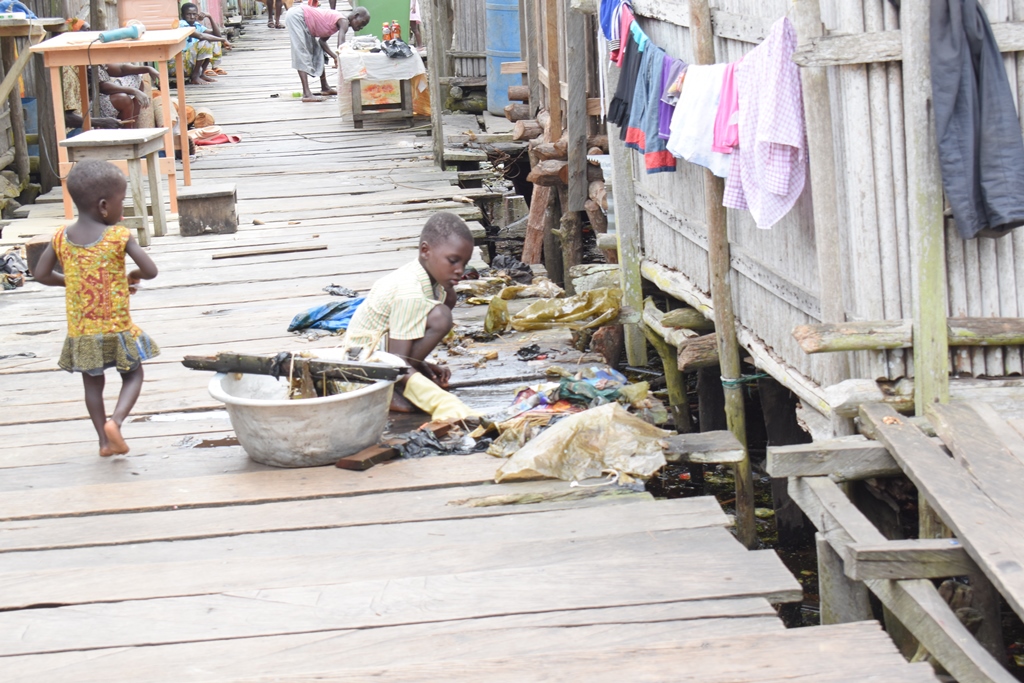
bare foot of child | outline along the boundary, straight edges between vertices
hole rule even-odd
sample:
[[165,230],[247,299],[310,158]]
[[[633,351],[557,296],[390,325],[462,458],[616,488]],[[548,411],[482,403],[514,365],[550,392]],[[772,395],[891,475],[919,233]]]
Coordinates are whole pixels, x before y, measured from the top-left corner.
[[109,457],[115,455],[115,453],[112,448],[108,445],[104,445],[100,447],[99,454],[102,457]]
[[104,425],[104,432],[109,442],[108,446],[113,454],[127,454],[130,450],[121,433],[119,425],[110,418]]
[[395,390],[389,409],[390,411],[402,413],[409,413],[420,412],[420,409],[413,404],[399,392]]

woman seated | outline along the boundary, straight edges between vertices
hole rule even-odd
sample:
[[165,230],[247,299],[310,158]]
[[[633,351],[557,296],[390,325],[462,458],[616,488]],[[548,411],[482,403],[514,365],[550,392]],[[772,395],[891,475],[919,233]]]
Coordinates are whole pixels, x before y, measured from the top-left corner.
[[99,104],[101,116],[119,119],[121,128],[135,128],[141,110],[150,105],[150,98],[143,90],[143,75],[148,74],[152,78],[158,77],[158,72],[153,67],[124,64],[108,64],[99,66]]

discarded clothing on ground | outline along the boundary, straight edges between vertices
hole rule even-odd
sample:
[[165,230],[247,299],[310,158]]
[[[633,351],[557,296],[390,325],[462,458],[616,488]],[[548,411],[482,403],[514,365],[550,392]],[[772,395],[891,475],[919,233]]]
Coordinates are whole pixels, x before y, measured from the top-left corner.
[[634,478],[648,478],[665,465],[664,440],[670,433],[649,424],[629,413],[617,403],[595,408],[564,418],[527,443],[506,461],[498,470],[495,477],[496,482],[541,476],[554,477],[570,481],[599,477],[610,472],[616,473],[620,481],[627,482]]
[[0,257],[0,272],[11,274],[22,274],[27,273],[29,269],[26,262],[17,250],[13,250]]
[[291,332],[308,329],[320,329],[335,332],[347,329],[353,315],[360,304],[364,301],[366,297],[359,297],[342,301],[333,302],[311,308],[306,311],[295,316],[289,325],[288,331]]
[[622,291],[617,288],[600,288],[567,298],[555,299],[547,299],[535,302],[512,317],[511,322],[512,328],[518,331],[549,329],[564,327],[573,330],[592,328],[607,324],[617,318],[621,305]]
[[478,440],[468,435],[458,434],[449,438],[440,439],[432,432],[428,430],[419,430],[405,434],[398,435],[395,441],[404,441],[404,443],[398,443],[395,447],[404,458],[418,458],[443,455],[465,455],[486,450],[491,444],[491,439],[482,439]]

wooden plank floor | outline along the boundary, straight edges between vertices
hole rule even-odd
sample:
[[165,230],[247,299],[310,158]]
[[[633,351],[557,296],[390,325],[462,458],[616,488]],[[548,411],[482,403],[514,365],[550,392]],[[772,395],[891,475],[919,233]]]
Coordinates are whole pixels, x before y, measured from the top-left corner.
[[[205,390],[210,376],[181,368],[182,355],[227,350],[270,352],[335,345],[336,337],[308,341],[284,331],[293,315],[328,298],[320,289],[332,282],[365,292],[380,275],[412,259],[424,218],[442,208],[477,216],[476,206],[456,200],[455,174],[434,167],[422,133],[373,125],[358,133],[338,120],[336,102],[305,105],[291,95],[299,86],[288,60],[286,32],[268,30],[256,20],[222,64],[231,75],[188,94],[194,104],[210,108],[224,132],[241,136],[241,144],[204,150],[193,167],[194,182],[235,182],[242,225],[237,235],[198,238],[156,237],[150,250],[162,273],[132,300],[134,320],[163,346],[163,355],[148,365],[142,397],[125,431],[133,450],[129,456],[100,460],[77,378],[55,369],[65,330],[62,291],[32,284],[0,297],[0,370],[0,655],[0,680],[101,682],[385,680],[492,680],[895,681],[935,681],[927,665],[907,665],[874,622],[786,631],[771,605],[801,599],[801,588],[772,551],[747,551],[735,541],[714,498],[656,501],[646,494],[570,488],[562,481],[491,484],[498,462],[483,454],[390,462],[361,473],[328,467],[286,471],[257,465],[237,446],[226,414]],[[446,357],[467,400],[484,409],[508,403],[517,384],[542,373],[544,364],[576,365],[594,360],[568,349],[566,332],[512,334],[492,345],[500,359],[477,368],[475,356]],[[4,231],[5,243],[53,230],[61,221],[58,205],[40,205]],[[325,250],[213,260],[216,253],[292,245],[324,245]],[[515,348],[533,342],[555,349],[549,361],[525,363],[514,359]],[[483,310],[458,308],[456,317],[463,327],[479,325]],[[114,400],[119,383],[111,377],[106,398]]]

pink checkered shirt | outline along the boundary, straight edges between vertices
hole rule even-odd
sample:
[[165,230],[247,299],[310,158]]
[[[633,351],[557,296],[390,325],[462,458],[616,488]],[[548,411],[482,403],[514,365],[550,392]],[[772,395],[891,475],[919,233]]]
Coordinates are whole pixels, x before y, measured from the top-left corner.
[[303,16],[310,35],[317,38],[328,38],[333,35],[338,31],[337,21],[345,16],[342,12],[303,5]]
[[791,59],[797,44],[796,32],[789,20],[784,17],[774,23],[765,41],[745,56],[734,72],[739,99],[739,146],[735,151],[725,189],[724,206],[737,209],[749,209],[759,228],[770,228],[791,210],[803,190],[807,175],[806,136],[799,69]]

